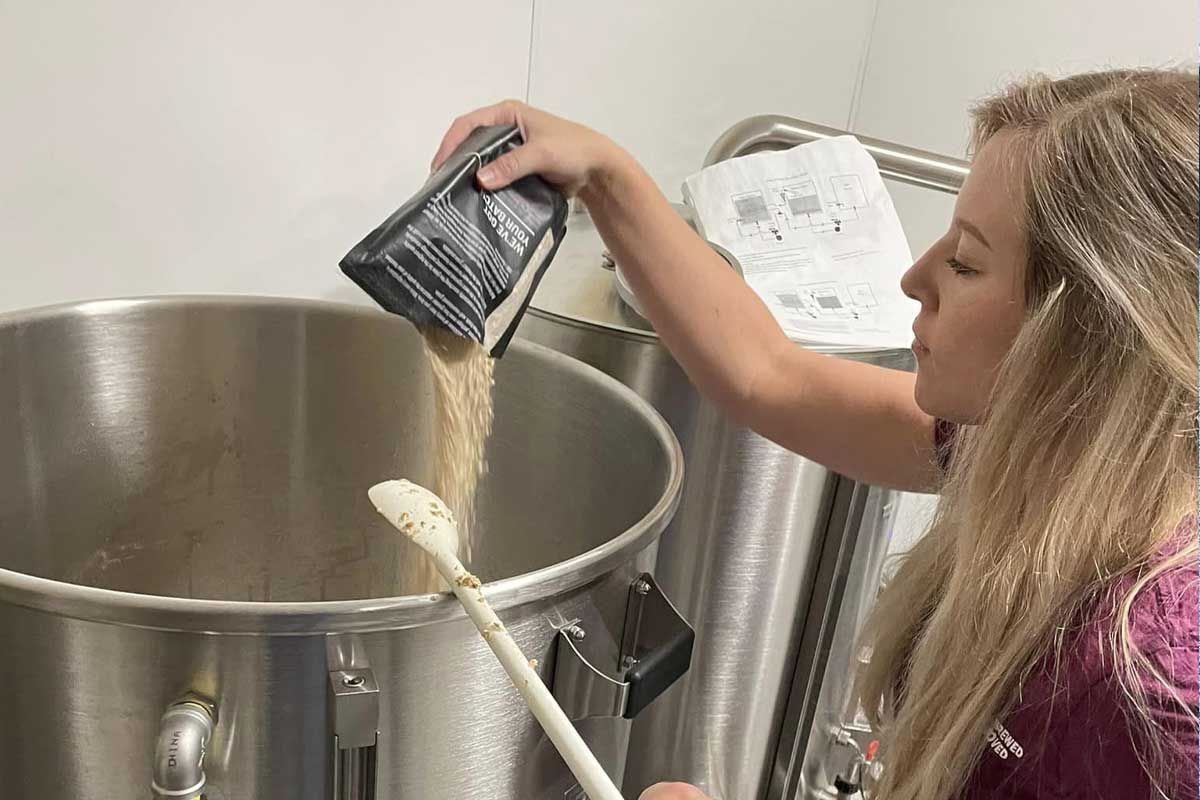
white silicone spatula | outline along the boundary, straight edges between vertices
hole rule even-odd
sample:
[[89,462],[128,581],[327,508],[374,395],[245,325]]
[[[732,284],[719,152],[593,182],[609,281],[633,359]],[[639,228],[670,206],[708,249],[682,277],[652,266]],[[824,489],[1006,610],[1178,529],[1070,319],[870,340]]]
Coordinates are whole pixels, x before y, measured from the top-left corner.
[[453,516],[439,497],[429,490],[405,480],[392,480],[375,485],[369,491],[369,497],[376,508],[389,522],[430,556],[497,658],[579,783],[591,800],[622,800],[622,796],[488,603],[481,589],[480,581],[467,571],[457,557],[458,531]]

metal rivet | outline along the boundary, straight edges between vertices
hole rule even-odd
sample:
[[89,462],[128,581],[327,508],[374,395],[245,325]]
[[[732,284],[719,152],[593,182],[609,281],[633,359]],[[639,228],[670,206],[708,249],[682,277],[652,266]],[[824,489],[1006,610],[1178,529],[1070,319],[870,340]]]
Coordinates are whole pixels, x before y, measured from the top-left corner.
[[640,595],[645,595],[649,594],[651,587],[649,583],[643,579],[639,579],[634,585],[635,592]]
[[342,681],[344,686],[351,688],[356,688],[362,686],[365,681],[364,677],[360,675],[355,675],[351,676],[345,676]]

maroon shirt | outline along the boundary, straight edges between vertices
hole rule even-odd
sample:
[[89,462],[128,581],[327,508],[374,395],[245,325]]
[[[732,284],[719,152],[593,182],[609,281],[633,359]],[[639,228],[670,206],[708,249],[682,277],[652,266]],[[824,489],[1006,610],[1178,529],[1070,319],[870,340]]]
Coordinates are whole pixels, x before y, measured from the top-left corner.
[[[1164,754],[1164,765],[1153,774],[1162,795],[1139,761],[1142,734],[1124,715],[1131,706],[1120,683],[1109,638],[1117,619],[1113,599],[1123,596],[1133,579],[1115,587],[1110,597],[1091,611],[1065,642],[1057,664],[1050,657],[1028,677],[1012,710],[991,728],[980,763],[960,796],[965,800],[1137,800],[1166,797],[1175,800],[1193,800],[1200,795],[1200,737],[1195,718],[1200,703],[1198,566],[1193,563],[1164,573],[1139,593],[1130,612],[1130,628],[1134,644],[1165,680],[1166,685],[1147,674],[1142,682]],[[1197,535],[1195,517],[1182,524],[1171,552]],[[944,464],[952,447],[952,432],[939,424],[938,445]],[[1182,708],[1173,693],[1191,710]]]
[[[1138,757],[1142,733],[1126,719],[1125,712],[1130,706],[1118,678],[1109,637],[1116,618],[1110,602],[1103,613],[1093,613],[1074,637],[1065,643],[1057,671],[1049,659],[1026,680],[1014,709],[992,728],[980,763],[962,795],[963,800],[1069,798],[1093,800],[1137,800],[1161,797]],[[1166,797],[1172,800],[1191,800],[1200,794],[1197,778],[1200,742],[1195,721],[1172,696],[1172,689],[1195,714],[1198,705],[1197,594],[1198,577],[1195,565],[1165,573],[1136,596],[1130,616],[1132,640],[1166,681],[1166,685],[1146,674],[1142,682],[1165,756],[1163,766],[1153,774]]]

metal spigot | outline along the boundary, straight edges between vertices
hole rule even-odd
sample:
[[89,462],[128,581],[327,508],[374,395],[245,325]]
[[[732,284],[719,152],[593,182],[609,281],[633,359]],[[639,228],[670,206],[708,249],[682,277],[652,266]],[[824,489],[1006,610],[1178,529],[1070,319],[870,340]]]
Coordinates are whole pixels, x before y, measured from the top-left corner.
[[869,796],[866,789],[868,777],[875,777],[877,765],[875,760],[879,750],[879,741],[872,739],[864,750],[856,737],[865,734],[870,736],[870,730],[851,725],[842,725],[830,731],[835,743],[850,750],[852,754],[845,774],[839,772],[835,777],[833,787],[839,800],[848,800],[852,798]]
[[179,800],[192,800],[199,797],[208,783],[203,766],[204,757],[216,723],[217,714],[215,705],[197,697],[187,697],[170,705],[161,717],[156,747],[151,788],[155,798],[175,798]]

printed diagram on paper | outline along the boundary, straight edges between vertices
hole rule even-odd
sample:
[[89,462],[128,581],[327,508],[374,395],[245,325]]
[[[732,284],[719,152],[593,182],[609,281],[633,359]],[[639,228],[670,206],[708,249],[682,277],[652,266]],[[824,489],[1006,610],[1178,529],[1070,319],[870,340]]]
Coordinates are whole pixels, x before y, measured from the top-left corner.
[[[739,237],[784,243],[798,231],[800,236],[841,233],[845,224],[858,221],[860,210],[866,212],[868,204],[860,175],[849,174],[829,177],[830,190],[826,193],[827,201],[823,202],[814,179],[806,175],[766,180],[766,191],[758,190],[730,195]],[[794,291],[775,292],[774,296],[779,305],[793,314],[816,318],[862,319],[879,305],[869,283],[822,282],[813,284],[799,284]],[[775,267],[786,270],[794,263],[809,264],[810,256],[803,250],[791,251],[783,250],[770,257],[758,256],[752,259],[749,272],[768,271]]]
[[872,159],[851,136],[807,144],[784,152],[759,154],[717,164],[688,179],[684,186],[684,198],[694,208],[703,236],[729,250],[738,260],[748,283],[758,292],[789,335],[800,341],[848,348],[906,346],[916,306],[899,291],[899,278],[910,262],[908,247],[890,199]]
[[805,175],[788,178],[767,180],[766,191],[754,191],[731,195],[731,201],[740,235],[747,238],[757,236],[783,241],[786,230],[804,231],[814,233],[836,233],[841,231],[843,222],[857,220],[859,211],[868,205],[859,175],[843,175],[830,178],[831,188],[829,201],[823,203],[814,180]]

